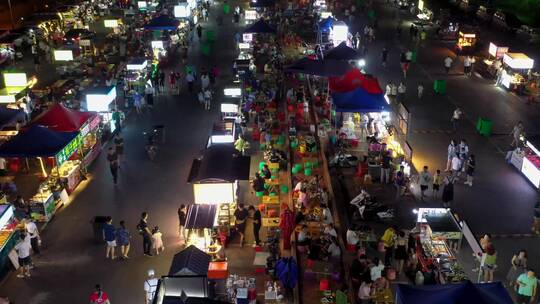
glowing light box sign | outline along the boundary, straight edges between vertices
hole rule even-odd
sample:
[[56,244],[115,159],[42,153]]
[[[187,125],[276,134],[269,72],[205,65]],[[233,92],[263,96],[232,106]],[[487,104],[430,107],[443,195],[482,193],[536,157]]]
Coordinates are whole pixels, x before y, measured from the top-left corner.
[[237,113],[238,111],[238,105],[234,104],[223,103],[222,105],[221,103],[221,112],[224,113]]
[[151,45],[153,49],[164,49],[163,42],[164,41],[151,41]]
[[234,185],[231,183],[203,183],[199,184],[193,184],[194,196],[194,204],[211,204],[226,203],[230,203],[234,202],[235,195],[234,194]]
[[344,22],[340,21],[336,23],[335,23],[332,29],[332,38],[334,46],[338,45],[342,42],[347,40],[348,34],[348,27]]
[[22,87],[27,86],[28,82],[26,73],[3,73],[3,75],[5,87]]
[[126,65],[126,69],[129,70],[134,70],[139,71],[145,69],[147,66],[147,60],[145,60],[139,63],[134,63],[136,62],[129,63]]
[[540,187],[540,171],[526,156],[523,160],[523,162],[521,171],[537,189]]
[[72,61],[73,59],[73,52],[70,50],[54,50],[54,57],[56,61]]
[[534,60],[530,58],[526,55],[522,53],[505,53],[503,56],[503,62],[509,66],[510,68],[517,69],[532,69],[534,65]]
[[244,33],[242,37],[243,38],[243,42],[249,43],[250,42],[253,40],[253,34],[249,33]]
[[104,26],[107,28],[113,28],[118,27],[118,20],[114,19],[109,19],[111,20],[104,20]]
[[423,0],[419,0],[418,3],[418,9],[419,11],[423,11],[424,9],[424,2]]
[[113,85],[107,93],[103,92],[104,93],[91,92],[86,95],[87,109],[88,111],[103,112],[109,112],[109,105],[115,100],[116,96],[116,89]]
[[243,50],[250,49],[250,44],[248,43],[238,43],[238,46],[240,50]]
[[257,12],[254,10],[246,10],[245,13],[245,19],[248,20],[256,20],[257,18]]
[[320,18],[322,19],[326,19],[326,18],[334,16],[332,14],[332,12],[324,11],[322,12],[321,13]]
[[138,1],[137,3],[140,10],[143,10],[147,9],[147,2],[145,1]]
[[189,17],[190,13],[190,9],[188,3],[184,2],[174,6],[174,16],[177,18],[185,18]]
[[232,97],[236,97],[241,96],[242,92],[241,88],[225,88],[224,91],[224,95],[227,96]]

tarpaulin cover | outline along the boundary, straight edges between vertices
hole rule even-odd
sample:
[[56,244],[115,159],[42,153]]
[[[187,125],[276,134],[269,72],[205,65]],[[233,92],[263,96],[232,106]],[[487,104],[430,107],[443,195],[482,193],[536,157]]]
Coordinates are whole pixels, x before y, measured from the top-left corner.
[[364,113],[376,112],[389,111],[390,109],[389,105],[387,104],[383,94],[370,94],[365,90],[361,88],[357,88],[356,90],[350,92],[344,93],[331,93],[333,103],[335,106],[337,112]]
[[331,30],[335,21],[335,19],[329,16],[321,21],[318,26],[319,26],[319,31],[323,32],[327,32]]
[[175,255],[174,255],[169,272],[169,276],[177,276],[182,275],[186,276],[195,275],[207,275],[211,256],[207,254],[193,245],[190,246],[181,251]]
[[170,17],[166,15],[162,15],[157,17],[156,17],[149,21],[144,27],[144,29],[149,30],[175,30],[179,27],[180,21]]
[[424,286],[416,286],[403,284],[399,284],[396,293],[396,304],[428,303],[433,304],[457,304],[464,303],[487,304],[512,304],[513,302],[504,286],[500,282],[475,284],[469,281],[459,284],[434,285]]
[[350,92],[358,88],[363,88],[367,92],[371,94],[379,94],[383,93],[383,92],[378,82],[377,78],[372,76],[363,74],[359,69],[355,68],[348,71],[347,73],[340,77],[330,77],[329,81],[330,91],[338,93],[343,93]]
[[16,136],[7,142],[0,146],[0,157],[49,157],[54,156],[59,152],[77,136],[79,132],[58,132],[50,130],[43,126],[33,126],[25,131],[21,132]]
[[244,33],[274,33],[277,31],[269,25],[265,20],[261,18],[256,22],[249,26],[244,30]]
[[15,124],[19,120],[23,121],[25,119],[25,115],[23,110],[21,109],[10,109],[4,106],[0,106],[0,128],[2,128],[9,125]]
[[275,267],[276,271],[276,275],[279,279],[283,286],[289,289],[291,289],[295,287],[298,280],[298,266],[294,258],[290,257],[284,257],[277,262]]
[[346,45],[346,42],[342,42],[337,46],[327,51],[324,55],[324,59],[343,60],[355,60],[360,58],[361,54],[354,49],[351,48]]
[[271,7],[275,5],[275,0],[251,0],[250,3],[250,7],[254,8],[257,7]]
[[327,77],[332,76],[340,76],[346,73],[351,67],[347,62],[340,60],[322,59],[324,60],[314,60],[307,58],[302,58],[296,62],[291,65],[284,67],[284,72],[300,73]]
[[210,181],[208,180],[217,181],[233,182],[237,180],[249,180],[250,166],[251,161],[249,156],[245,156],[237,155],[237,152],[232,144],[216,144],[207,148],[201,158],[194,160],[188,177],[188,183]]
[[189,206],[186,217],[185,229],[198,229],[213,228],[215,220],[217,211],[217,205],[205,204],[194,204]]
[[46,126],[48,129],[61,132],[68,132],[79,131],[82,126],[89,120],[94,117],[98,115],[96,112],[82,112],[70,109],[69,109],[58,103],[57,103],[45,112],[41,114],[32,121],[32,125],[39,125]]

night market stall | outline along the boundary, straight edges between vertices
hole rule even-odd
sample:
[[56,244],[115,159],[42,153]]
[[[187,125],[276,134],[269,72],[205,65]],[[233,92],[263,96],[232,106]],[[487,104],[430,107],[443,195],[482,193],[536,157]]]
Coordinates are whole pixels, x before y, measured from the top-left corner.
[[100,86],[89,88],[83,91],[85,97],[86,103],[82,109],[89,111],[98,112],[101,118],[102,135],[106,136],[114,133],[117,128],[120,121],[116,121],[113,118],[113,112],[115,112],[117,108],[116,101],[117,94],[116,90],[116,86]]
[[[14,207],[8,204],[0,204],[0,270],[3,270],[9,258],[10,252],[12,251],[18,240],[18,233],[16,228],[18,223],[15,218]],[[15,257],[16,260],[16,254]]]
[[512,53],[508,52],[503,55],[502,66],[503,69],[501,74],[499,83],[505,88],[509,90],[514,91],[520,94],[524,92],[528,78],[529,71],[534,67],[534,60],[530,58],[525,54],[521,53]]
[[512,151],[508,152],[507,161],[520,171],[531,183],[535,188],[540,189],[540,136],[531,136],[526,138],[521,137],[517,148]]
[[[29,158],[37,158],[39,162],[41,174],[46,179],[39,185],[37,193],[29,199],[31,217],[38,221],[46,222],[50,220],[56,211],[67,199],[67,192],[65,191],[70,185],[73,189],[81,178],[81,172],[80,163],[74,159],[81,157],[74,156],[79,149],[81,140],[79,132],[58,132],[52,131],[42,126],[32,126],[17,135],[7,142],[0,146],[0,157],[9,158],[16,158],[20,161]],[[48,175],[45,165],[44,159],[49,160],[54,166]]]

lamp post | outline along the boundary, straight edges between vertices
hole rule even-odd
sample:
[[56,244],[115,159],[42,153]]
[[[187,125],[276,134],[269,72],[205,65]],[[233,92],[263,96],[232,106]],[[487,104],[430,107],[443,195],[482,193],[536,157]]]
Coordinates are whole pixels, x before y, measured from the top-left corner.
[[7,0],[9,9],[11,25],[11,28],[14,29],[15,27],[13,15],[12,9],[11,0]]

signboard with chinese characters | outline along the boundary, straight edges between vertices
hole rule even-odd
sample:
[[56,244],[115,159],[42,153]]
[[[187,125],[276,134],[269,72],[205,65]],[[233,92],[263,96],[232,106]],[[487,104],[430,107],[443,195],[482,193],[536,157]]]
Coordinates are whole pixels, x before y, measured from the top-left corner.
[[58,166],[59,166],[71,157],[77,150],[81,145],[82,138],[80,134],[79,134],[56,155],[57,165]]

